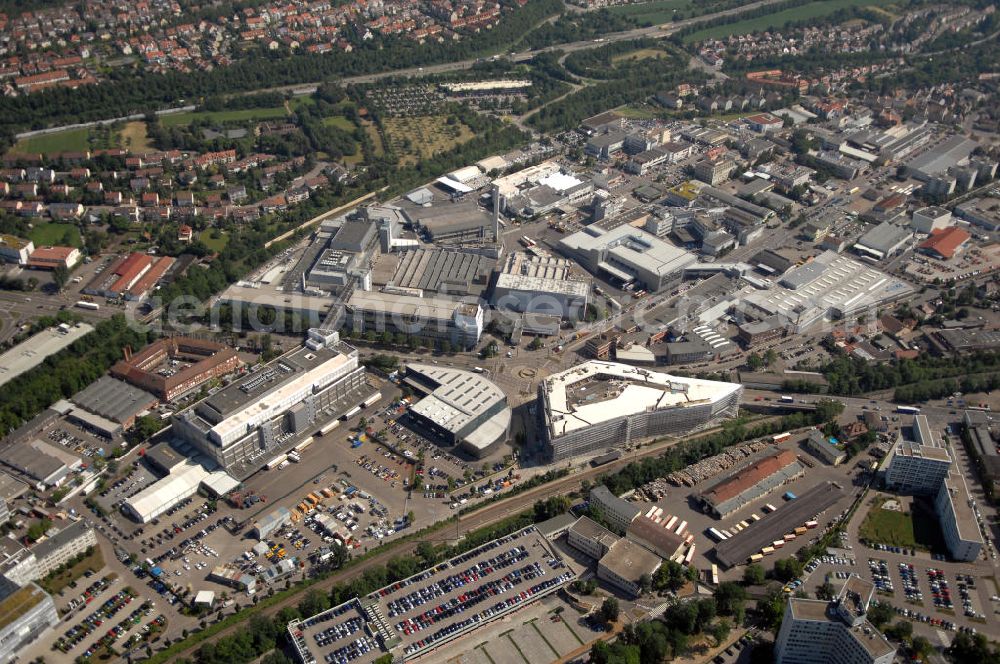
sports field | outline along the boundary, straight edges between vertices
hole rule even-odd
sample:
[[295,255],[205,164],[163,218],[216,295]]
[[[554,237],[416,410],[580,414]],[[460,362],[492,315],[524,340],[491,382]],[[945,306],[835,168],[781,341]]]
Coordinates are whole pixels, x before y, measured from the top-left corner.
[[206,120],[219,123],[264,120],[286,117],[288,111],[282,106],[273,107],[217,111],[196,111],[172,114],[161,116],[159,120],[163,126],[181,126],[189,124],[196,120]]
[[84,151],[89,150],[89,143],[90,129],[82,128],[34,136],[18,141],[10,152],[25,154],[25,153],[41,153],[48,154],[61,152]]

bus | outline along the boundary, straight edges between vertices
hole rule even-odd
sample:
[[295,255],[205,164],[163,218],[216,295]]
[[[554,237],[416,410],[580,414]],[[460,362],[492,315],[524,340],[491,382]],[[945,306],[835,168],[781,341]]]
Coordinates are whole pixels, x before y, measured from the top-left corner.
[[710,538],[716,542],[720,542],[728,539],[718,529],[709,527],[705,532]]
[[909,414],[913,415],[918,414],[922,411],[920,408],[912,406],[898,406],[895,412],[902,414]]
[[772,438],[772,442],[777,444],[782,443],[788,441],[791,437],[791,435],[788,431],[783,433],[774,435]]
[[321,428],[318,432],[318,436],[323,436],[327,434],[331,431],[336,428],[340,425],[340,420],[333,420]]
[[719,583],[719,579],[718,568],[717,564],[713,563],[711,569],[711,580],[712,584],[717,586]]
[[787,395],[783,395],[778,399],[782,403],[793,403],[795,399],[791,396]]
[[521,244],[526,248],[530,248],[534,247],[537,243],[528,236],[522,236],[520,239]]
[[359,413],[361,409],[360,406],[355,406],[341,416],[341,420],[345,421],[348,420],[355,415]]
[[362,404],[362,408],[366,408],[370,406],[379,401],[382,397],[381,392],[376,392],[368,397]]
[[91,310],[99,310],[100,306],[96,303],[83,301],[76,301],[75,306],[79,308]]

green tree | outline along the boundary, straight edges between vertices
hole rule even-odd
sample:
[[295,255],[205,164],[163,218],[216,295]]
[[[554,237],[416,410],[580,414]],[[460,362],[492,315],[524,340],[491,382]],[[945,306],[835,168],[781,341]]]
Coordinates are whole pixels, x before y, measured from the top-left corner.
[[765,569],[760,565],[755,563],[747,566],[744,571],[743,580],[745,585],[762,585],[765,580]]
[[63,265],[59,265],[52,271],[53,280],[58,290],[61,292],[69,280],[69,270]]
[[604,622],[609,623],[616,621],[618,619],[620,612],[620,608],[618,600],[613,597],[607,597],[602,603],[600,610],[600,617]]
[[763,368],[764,364],[765,364],[763,359],[757,352],[752,352],[747,358],[746,364],[748,368],[752,371],[758,371]]
[[819,420],[823,422],[829,422],[834,421],[844,412],[844,404],[838,400],[828,399],[822,399],[816,402],[816,415]]
[[818,587],[816,591],[816,597],[819,599],[828,601],[833,599],[836,593],[834,586],[828,581],[826,581]]
[[714,592],[714,597],[716,601],[718,613],[722,615],[734,615],[738,609],[742,609],[747,596],[746,590],[741,586],[734,582],[721,582]]
[[784,582],[788,582],[798,577],[802,574],[802,563],[795,558],[791,557],[779,559],[775,562],[773,574],[775,579]]
[[915,655],[920,659],[926,661],[929,656],[934,652],[934,648],[931,642],[925,637],[921,635],[917,635],[912,638],[911,647]]
[[731,629],[731,625],[727,620],[721,619],[712,626],[710,630],[710,634],[715,641],[717,645],[721,645],[729,636]]
[[887,604],[878,604],[872,603],[867,613],[868,620],[877,628],[881,629],[891,621],[894,615],[892,608]]

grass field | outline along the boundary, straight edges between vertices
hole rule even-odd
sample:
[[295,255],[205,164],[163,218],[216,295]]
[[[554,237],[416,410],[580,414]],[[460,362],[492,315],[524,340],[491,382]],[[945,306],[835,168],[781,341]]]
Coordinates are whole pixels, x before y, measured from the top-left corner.
[[212,229],[206,229],[199,234],[198,237],[210,250],[220,252],[224,249],[228,241],[228,235],[223,231],[220,238],[212,238]]
[[90,129],[82,128],[35,136],[18,141],[11,151],[15,153],[53,153],[71,151],[86,151],[89,147]]
[[349,119],[344,116],[339,115],[324,118],[323,123],[324,125],[336,127],[353,133],[355,126]]
[[92,553],[73,566],[50,578],[46,578],[39,581],[39,585],[45,590],[51,594],[56,594],[75,580],[81,577],[88,569],[93,572],[97,572],[103,568],[105,563],[99,547],[93,547]]
[[653,109],[649,107],[629,106],[620,107],[615,109],[615,112],[627,118],[643,120],[644,119],[651,119],[657,117],[657,112]]
[[614,65],[622,62],[627,62],[658,58],[668,56],[665,52],[659,49],[649,48],[638,49],[638,50],[614,56],[611,61]]
[[205,119],[216,123],[249,121],[254,120],[265,120],[286,117],[288,111],[282,106],[274,107],[218,111],[199,111],[171,114],[160,117],[160,123],[165,126],[181,126],[189,124],[195,121]]
[[672,21],[675,11],[688,11],[696,4],[691,0],[660,0],[658,1],[635,4],[619,5],[607,8],[609,12],[630,17],[641,23],[661,24]]
[[904,512],[882,509],[880,503],[869,511],[859,530],[859,537],[870,542],[902,547],[944,552],[943,538],[938,524],[930,506],[915,500],[911,512]]
[[122,148],[136,152],[140,152],[147,151],[152,149],[152,145],[147,135],[147,130],[146,123],[142,121],[127,122],[119,134],[119,143]]
[[81,247],[81,240],[79,230],[75,225],[67,223],[46,222],[48,223],[36,223],[32,229],[29,236],[36,247],[42,246],[61,245],[66,245],[68,239],[70,246]]
[[430,157],[436,153],[442,152],[467,141],[474,137],[474,133],[464,124],[448,125],[446,117],[442,115],[387,118],[382,123],[392,151],[398,156],[402,164],[414,164],[422,158]]
[[819,0],[805,5],[725,25],[714,26],[697,31],[684,37],[685,44],[704,40],[768,30],[781,29],[790,23],[825,17],[841,9],[867,6],[878,7],[892,4],[894,0]]

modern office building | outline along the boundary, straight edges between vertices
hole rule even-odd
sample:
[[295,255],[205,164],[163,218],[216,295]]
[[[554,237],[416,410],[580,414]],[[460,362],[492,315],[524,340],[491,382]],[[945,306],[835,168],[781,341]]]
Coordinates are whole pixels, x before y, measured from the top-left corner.
[[950,556],[955,560],[969,562],[977,560],[984,545],[984,540],[974,512],[974,503],[964,478],[958,468],[953,468],[945,480],[941,482],[934,503],[935,509]]
[[511,411],[505,392],[481,373],[443,366],[414,363],[407,363],[403,381],[424,397],[410,407],[409,414],[419,423],[452,445],[457,445],[476,458],[481,458],[496,450],[507,438],[511,420]]
[[45,636],[50,628],[59,626],[59,616],[52,598],[36,584],[32,583],[21,587],[8,579],[0,577],[0,661],[11,662],[16,660],[16,656],[21,649]]
[[[972,561],[977,559],[982,549],[984,541],[974,511],[974,503],[965,481],[946,448],[934,437],[925,415],[915,415],[909,434],[901,438],[894,448],[885,473],[886,488],[899,492],[933,497],[934,509],[951,557],[960,561]],[[969,427],[975,444],[975,431]]]
[[885,484],[888,489],[899,492],[921,495],[936,495],[942,483],[948,475],[953,461],[949,453],[934,437],[925,415],[915,415],[909,435],[901,436],[893,449],[885,474]]
[[608,276],[623,283],[637,283],[650,292],[660,291],[681,280],[684,268],[696,262],[696,257],[691,253],[666,242],[656,236],[627,224],[623,224],[608,231],[595,224],[560,240],[558,246],[561,251],[577,261],[593,274]]
[[538,388],[537,409],[543,441],[550,458],[555,461],[582,454],[592,453],[658,435],[679,435],[704,426],[719,419],[737,416],[742,389],[738,384],[679,377],[623,364],[592,360],[553,375],[541,381]]
[[20,547],[10,552],[4,552],[4,558],[0,563],[0,576],[5,577],[20,586],[24,586],[31,582],[40,578],[37,561],[33,552],[23,547]]
[[775,664],[891,664],[897,651],[867,619],[866,614],[874,592],[874,585],[852,574],[836,598],[830,602],[790,597],[775,643]]
[[285,354],[178,414],[172,417],[174,434],[239,479],[245,477],[276,455],[286,451],[313,433],[315,429],[361,403],[368,393],[364,367],[359,366],[357,349],[339,341],[339,335],[332,333],[324,343],[316,342]]

